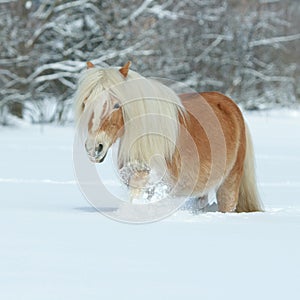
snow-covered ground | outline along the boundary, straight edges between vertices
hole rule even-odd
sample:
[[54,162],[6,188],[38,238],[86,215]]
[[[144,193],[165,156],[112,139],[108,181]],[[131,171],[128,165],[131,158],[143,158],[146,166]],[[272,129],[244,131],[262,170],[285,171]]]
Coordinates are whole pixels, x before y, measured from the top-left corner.
[[[180,211],[171,217],[160,222],[143,225],[131,225],[119,223],[106,218],[94,210],[84,198],[77,187],[74,179],[72,157],[73,128],[31,126],[19,128],[0,128],[0,299],[10,300],[107,299],[152,299],[300,299],[300,113],[280,110],[266,113],[248,113],[247,117],[253,136],[257,157],[257,170],[262,198],[266,208],[266,213],[240,214],[211,213],[194,215],[187,211]],[[102,167],[109,173],[109,164]]]

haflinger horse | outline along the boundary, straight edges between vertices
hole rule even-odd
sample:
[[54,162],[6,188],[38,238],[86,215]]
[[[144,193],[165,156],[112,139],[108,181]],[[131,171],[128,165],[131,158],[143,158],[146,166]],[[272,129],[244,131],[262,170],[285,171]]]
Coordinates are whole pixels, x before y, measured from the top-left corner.
[[223,212],[254,212],[263,210],[257,189],[254,164],[254,152],[250,134],[240,110],[236,104],[228,97],[218,92],[190,93],[178,95],[170,88],[156,80],[144,77],[134,71],[130,70],[130,61],[122,67],[100,68],[88,61],[87,68],[80,77],[77,92],[75,98],[75,111],[77,122],[83,115],[87,116],[87,136],[85,147],[90,160],[95,163],[99,163],[104,160],[110,147],[118,140],[118,164],[119,170],[126,165],[135,165],[134,170],[127,183],[131,195],[137,196],[148,182],[152,157],[159,157],[168,175],[168,179],[175,187],[175,195],[198,198],[202,201],[207,201],[208,195],[213,191],[217,197],[218,211]]

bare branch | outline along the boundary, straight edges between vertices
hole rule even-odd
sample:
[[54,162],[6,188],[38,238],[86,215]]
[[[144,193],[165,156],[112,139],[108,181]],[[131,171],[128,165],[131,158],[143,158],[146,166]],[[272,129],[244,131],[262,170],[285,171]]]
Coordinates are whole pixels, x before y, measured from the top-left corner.
[[67,9],[73,8],[79,6],[83,7],[88,7],[95,11],[95,12],[100,13],[100,11],[95,5],[91,4],[89,0],[77,0],[79,1],[74,1],[65,3],[60,5],[56,7],[55,6],[54,12],[60,12],[64,10],[69,10]]
[[154,1],[152,0],[145,0],[140,6],[140,7],[135,10],[134,11],[129,17],[121,21],[119,24],[121,26],[127,25],[130,22],[134,21],[139,15],[143,13],[148,6]]
[[270,76],[266,75],[259,71],[248,68],[245,68],[241,71],[246,74],[250,74],[263,80],[267,82],[294,82],[294,79],[290,77],[282,76]]
[[0,59],[0,65],[10,65],[26,61],[28,61],[30,57],[26,55],[27,56],[20,56],[12,58],[2,59]]
[[195,62],[198,63],[208,55],[209,53],[210,52],[219,44],[223,41],[223,37],[222,36],[218,36],[199,56],[195,59]]
[[300,39],[300,34],[296,34],[294,35],[284,36],[276,37],[265,39],[258,40],[250,42],[249,45],[251,47],[255,47],[264,45],[268,45],[276,43],[288,42]]

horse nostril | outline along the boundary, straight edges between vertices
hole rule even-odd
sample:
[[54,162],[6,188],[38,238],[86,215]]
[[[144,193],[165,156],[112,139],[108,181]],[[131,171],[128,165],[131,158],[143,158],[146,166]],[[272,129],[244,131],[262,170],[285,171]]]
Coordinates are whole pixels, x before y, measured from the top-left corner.
[[99,144],[98,147],[98,153],[100,153],[103,149],[103,144]]

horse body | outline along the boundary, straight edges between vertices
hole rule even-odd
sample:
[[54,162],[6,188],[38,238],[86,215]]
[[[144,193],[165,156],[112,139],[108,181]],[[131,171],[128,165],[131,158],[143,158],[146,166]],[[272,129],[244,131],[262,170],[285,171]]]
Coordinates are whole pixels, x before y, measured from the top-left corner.
[[[192,196],[205,197],[211,191],[217,192],[218,205],[220,211],[232,211],[236,209],[238,203],[240,186],[243,175],[246,152],[246,142],[251,143],[250,137],[247,138],[247,132],[243,117],[237,105],[229,98],[217,92],[207,92],[198,94],[185,94],[180,96],[183,104],[187,111],[193,112],[193,116],[189,116],[189,121],[187,125],[187,129],[191,135],[197,147],[200,163],[196,169],[194,166],[194,157],[190,155],[189,165],[186,169],[190,171],[186,176],[190,178],[197,176],[197,182],[193,190]],[[207,110],[212,110],[220,125],[224,139],[224,144],[220,143],[221,134],[208,133],[213,125],[211,121],[207,116]],[[237,210],[244,211],[252,211],[261,210],[260,206],[252,205],[248,203],[241,207],[241,203]],[[171,172],[175,172],[175,177],[177,170],[176,163],[170,163]],[[212,157],[216,158],[221,157],[226,158],[226,160],[213,161]],[[214,154],[212,155],[211,144],[215,144]],[[186,143],[179,138],[179,143]],[[252,177],[254,173],[246,175]],[[253,157],[248,157],[253,162]],[[205,106],[202,99],[205,99]],[[199,97],[200,101],[195,101]],[[197,122],[201,118],[201,123]],[[253,192],[257,193],[254,188]]]
[[[116,140],[120,138],[119,155],[119,169],[128,163],[137,163],[143,166],[149,166],[151,157],[158,154],[164,159],[169,179],[175,187],[176,195],[204,198],[212,191],[216,192],[219,212],[246,212],[262,210],[256,186],[254,167],[254,156],[251,138],[240,109],[231,99],[217,92],[212,92],[184,94],[177,96],[172,91],[160,84],[146,80],[136,73],[129,70],[129,64],[120,69],[111,69],[103,71],[107,78],[99,82],[99,78],[103,75],[101,70],[93,76],[88,72],[95,84],[86,89],[91,79],[84,75],[77,94],[76,106],[80,116],[86,105],[93,103],[89,118],[88,128],[89,136],[86,143],[87,152],[93,162],[102,162],[109,148]],[[136,169],[129,180],[128,184],[132,197],[137,197],[148,181],[149,169],[141,167]],[[102,104],[96,108],[100,96]],[[132,103],[129,98],[136,98]]]

